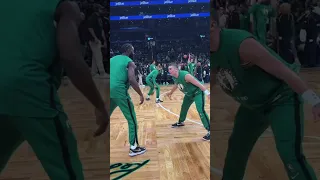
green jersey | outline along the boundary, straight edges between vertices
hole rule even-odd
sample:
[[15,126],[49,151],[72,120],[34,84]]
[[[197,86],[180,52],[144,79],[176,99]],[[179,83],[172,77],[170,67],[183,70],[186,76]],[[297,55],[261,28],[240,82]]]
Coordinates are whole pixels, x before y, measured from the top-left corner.
[[173,77],[174,82],[178,85],[179,90],[183,92],[186,96],[194,96],[198,94],[199,93],[201,93],[201,89],[198,87],[192,84],[193,83],[186,82],[185,77],[187,74],[191,74],[190,73],[186,71],[180,70],[179,73],[178,78]]
[[188,70],[191,75],[194,75],[195,65],[195,63],[189,63],[188,66]]
[[0,114],[15,116],[32,117],[55,117],[62,108],[57,93],[62,75],[62,69],[59,63],[58,55],[56,44],[56,29],[54,25],[54,16],[59,0],[53,0],[45,1],[41,0],[25,1],[16,1],[5,1],[1,2],[0,13],[0,20],[3,25],[0,29],[0,53],[1,57],[0,66]]
[[110,98],[114,98],[125,99],[129,98],[128,90],[130,85],[128,79],[128,64],[133,61],[127,56],[123,55],[117,55],[110,59]]
[[152,82],[155,82],[157,77],[159,73],[159,70],[156,69],[154,70],[145,78],[148,79]]
[[[268,105],[274,105],[292,96],[293,92],[286,83],[267,73],[257,66],[248,66],[241,64],[241,60],[239,54],[239,50],[241,43],[246,39],[255,37],[248,32],[240,30],[222,29],[220,36],[220,43],[218,51],[211,53],[211,66],[218,71],[216,77],[223,91],[236,100],[236,101],[245,106],[252,109],[261,108]],[[263,45],[273,56],[294,71],[298,71],[298,65],[289,65],[276,53],[265,45]]]
[[149,68],[150,72],[150,73],[154,70],[156,70],[156,66],[153,64],[151,64]]
[[267,32],[267,28],[266,24],[268,24],[270,16],[275,17],[276,15],[275,9],[270,5],[266,5],[260,4],[259,3],[254,5],[249,9],[249,14],[252,14],[253,16],[254,31],[254,35],[257,36],[258,40],[265,45],[266,41]]
[[240,14],[240,29],[245,30],[249,32],[250,32],[250,15],[247,13],[243,14]]

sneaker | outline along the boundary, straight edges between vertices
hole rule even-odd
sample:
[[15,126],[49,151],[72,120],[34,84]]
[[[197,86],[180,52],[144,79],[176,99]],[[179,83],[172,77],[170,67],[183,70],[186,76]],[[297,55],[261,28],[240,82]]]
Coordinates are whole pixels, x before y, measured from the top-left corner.
[[146,148],[142,147],[136,147],[135,149],[131,149],[130,147],[129,156],[131,156],[132,157],[138,155],[144,154],[146,152]]
[[210,141],[210,132],[208,132],[203,138],[203,140],[208,141]]
[[181,127],[179,126],[184,126],[184,124],[185,123],[181,122],[182,123],[178,122],[174,124],[172,124],[172,128]]
[[149,101],[150,99],[151,98],[147,97],[146,100]]
[[159,103],[164,102],[162,100],[158,99],[157,98],[156,103]]

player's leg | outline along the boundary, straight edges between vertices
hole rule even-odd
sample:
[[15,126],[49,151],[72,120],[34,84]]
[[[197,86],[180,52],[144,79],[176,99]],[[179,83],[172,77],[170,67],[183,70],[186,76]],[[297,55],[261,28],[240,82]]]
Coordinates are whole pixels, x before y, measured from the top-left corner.
[[173,128],[177,127],[184,126],[184,121],[186,120],[187,114],[188,111],[191,105],[194,101],[194,99],[190,97],[186,96],[184,96],[184,97],[181,108],[180,113],[179,119],[177,123],[173,124],[172,125]]
[[164,101],[160,100],[159,96],[160,98],[160,85],[159,87],[158,83],[154,82],[154,84],[156,87],[156,103],[159,103]]
[[128,123],[129,139],[130,146],[130,150],[129,154],[130,156],[134,156],[142,154],[146,152],[146,150],[144,147],[140,147],[139,145],[138,138],[138,127],[135,110],[134,111],[134,106],[130,98],[126,99],[116,99],[116,103],[119,107],[126,119]]
[[117,99],[111,98],[110,99],[110,116],[111,116],[113,112],[116,108],[117,107],[116,100]]
[[67,115],[65,113],[61,113],[53,118],[35,118],[13,117],[11,118],[14,125],[30,145],[36,154],[41,163],[48,175],[51,180],[58,180],[67,179],[82,180],[84,179],[82,165],[79,156],[77,146],[77,141],[70,126]]
[[253,147],[257,140],[261,135],[267,128],[269,124],[265,117],[258,113],[248,109],[242,106],[240,106],[236,115],[235,120],[234,127],[228,143],[228,149],[225,161],[223,172],[223,180],[242,180],[244,176],[247,163],[248,159]]
[[289,105],[278,106],[270,112],[268,117],[271,121],[271,126],[275,137],[276,147],[286,169],[288,175],[290,179],[301,180],[317,180],[315,173],[313,169],[306,160],[303,152],[302,143],[304,135],[304,120],[303,103],[299,102],[298,97],[296,97],[292,105],[288,104]]
[[205,128],[208,132],[203,138],[205,140],[210,140],[210,120],[205,110],[205,96],[203,92],[195,96],[194,101],[201,120]]
[[7,116],[1,115],[0,116],[0,140],[1,144],[0,153],[0,175],[2,171],[3,171],[7,164],[10,158],[17,148],[21,145],[24,140],[20,132],[16,129]]
[[146,81],[147,85],[151,88],[150,89],[147,95],[146,100],[150,100],[150,94],[151,96],[154,92],[154,84],[150,81],[151,80],[147,78]]

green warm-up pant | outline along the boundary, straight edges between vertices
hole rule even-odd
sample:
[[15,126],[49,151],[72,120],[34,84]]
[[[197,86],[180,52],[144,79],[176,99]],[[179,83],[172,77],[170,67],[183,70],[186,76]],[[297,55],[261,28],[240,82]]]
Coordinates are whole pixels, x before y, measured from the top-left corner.
[[119,107],[122,112],[128,123],[129,137],[129,141],[130,145],[134,146],[135,145],[139,145],[138,140],[138,132],[137,134],[138,128],[137,121],[133,103],[132,104],[131,98],[128,97],[127,99],[110,98],[110,117],[116,107]]
[[[156,94],[156,98],[159,98],[160,94],[160,88],[159,86],[154,80],[150,79],[146,79],[146,81],[147,85],[151,88],[150,89],[148,93],[149,96],[153,94],[154,93],[154,89],[156,89]],[[156,88],[155,87],[156,85]]]
[[182,104],[180,113],[179,122],[184,122],[186,119],[188,111],[192,103],[195,102],[196,108],[198,112],[202,122],[206,130],[210,131],[210,121],[208,116],[206,112],[205,111],[205,96],[203,92],[202,92],[192,97],[188,96],[184,96],[183,102]]
[[17,117],[8,116],[4,115],[0,115],[0,140],[1,144],[0,153],[0,173],[4,169],[7,163],[14,152],[24,141],[27,141],[32,148],[51,180],[84,180],[82,165],[79,158],[77,147],[77,142],[71,128],[67,116],[63,113],[61,113],[53,118],[39,118]]
[[304,122],[303,103],[298,99],[298,95],[294,95],[289,103],[283,103],[283,105],[278,105],[264,111],[256,111],[245,108],[247,107],[240,106],[237,113],[232,134],[229,140],[229,145],[225,162],[225,166],[223,172],[223,180],[243,180],[248,158],[253,147],[260,136],[268,127],[270,124],[274,136],[277,150],[285,167],[289,179],[300,180],[316,180],[316,176],[312,168],[305,159],[302,148],[302,143],[304,135]]

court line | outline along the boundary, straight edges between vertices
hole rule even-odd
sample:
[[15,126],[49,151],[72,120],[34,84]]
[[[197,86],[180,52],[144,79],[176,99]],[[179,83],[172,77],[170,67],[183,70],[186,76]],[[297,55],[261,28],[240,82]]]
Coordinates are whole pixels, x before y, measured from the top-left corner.
[[[217,175],[222,176],[223,173],[222,170],[212,167],[211,168],[210,167],[211,171]],[[161,108],[177,117],[178,117],[180,116],[176,114],[168,109],[167,109],[160,103],[156,104],[159,105]],[[312,139],[316,139],[316,140],[320,141],[320,137],[314,136],[304,136],[304,137]],[[200,125],[203,126],[201,123],[194,121],[190,119],[187,118],[185,119],[189,121]],[[160,97],[161,97],[167,93],[169,92],[170,91],[166,92],[160,95]],[[272,130],[267,129],[268,132],[272,132]]]
[[[177,117],[178,117],[180,116],[175,113],[164,107],[161,103],[157,103],[158,107],[159,106],[166,111]],[[185,119],[196,124],[203,126],[203,124],[195,121],[188,118]],[[167,93],[170,92],[169,90],[168,92],[166,92],[160,95],[159,97],[161,97]]]
[[[223,173],[222,170],[212,167],[210,167],[210,171],[221,177],[222,177]],[[166,108],[160,103],[158,103],[157,106],[159,106],[166,111],[177,117],[178,117],[180,116]],[[194,121],[190,119],[187,118],[185,119],[196,124],[203,126],[201,123]],[[161,94],[160,97],[161,97],[165,94],[168,92]]]

